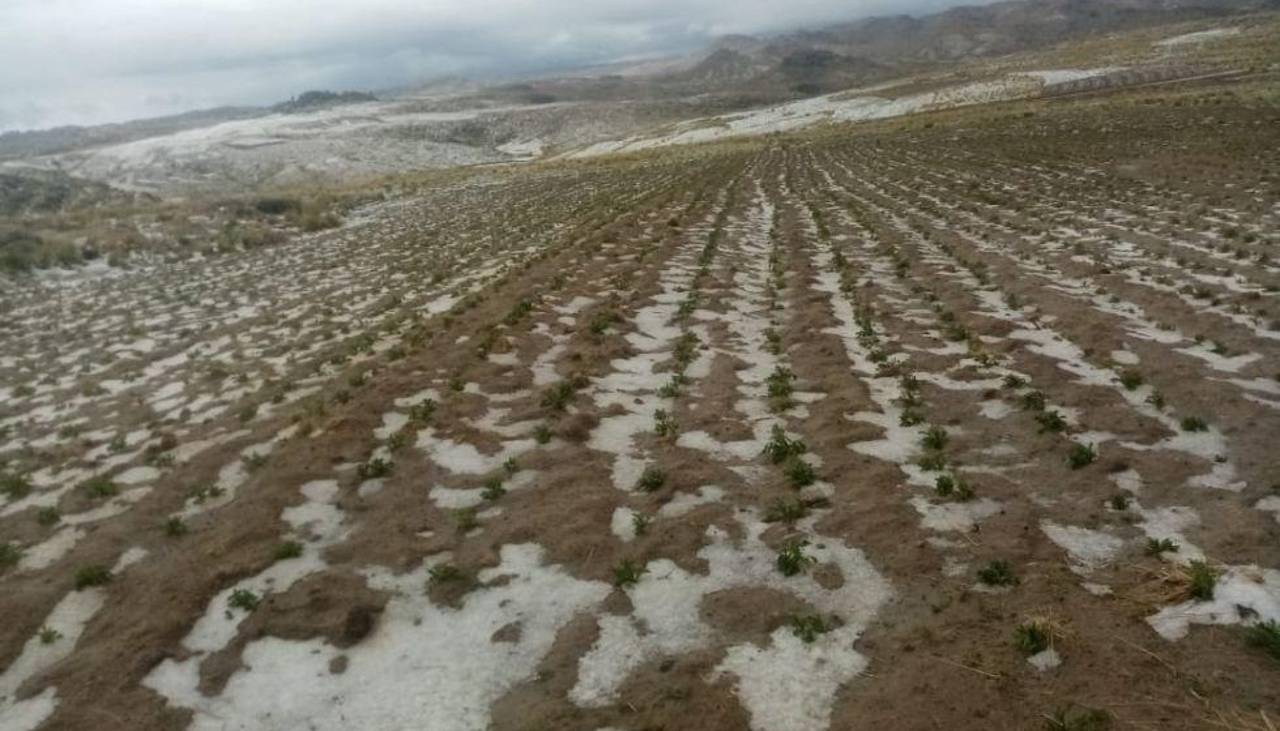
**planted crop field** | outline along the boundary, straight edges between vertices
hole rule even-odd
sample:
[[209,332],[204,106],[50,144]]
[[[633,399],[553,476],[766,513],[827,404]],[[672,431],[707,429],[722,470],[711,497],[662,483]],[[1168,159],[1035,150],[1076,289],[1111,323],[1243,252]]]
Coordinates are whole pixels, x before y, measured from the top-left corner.
[[0,307],[0,729],[758,729],[1274,729],[1280,705],[1280,126],[1271,82],[1208,83],[1024,102],[591,159],[461,171],[418,179],[351,213],[343,226],[241,253],[5,281]]

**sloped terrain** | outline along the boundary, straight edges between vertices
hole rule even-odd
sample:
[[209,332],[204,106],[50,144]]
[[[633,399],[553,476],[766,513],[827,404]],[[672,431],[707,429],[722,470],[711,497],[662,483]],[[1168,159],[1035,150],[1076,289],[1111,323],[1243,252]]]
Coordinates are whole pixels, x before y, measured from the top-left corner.
[[525,729],[1268,728],[1280,707],[1280,476],[1273,451],[1280,437],[1280,122],[1270,81],[1067,97],[934,113],[929,124],[892,120],[596,159],[469,171],[400,185],[396,195],[354,211],[344,226],[242,254],[10,282],[0,292],[0,587],[0,725],[6,729]]

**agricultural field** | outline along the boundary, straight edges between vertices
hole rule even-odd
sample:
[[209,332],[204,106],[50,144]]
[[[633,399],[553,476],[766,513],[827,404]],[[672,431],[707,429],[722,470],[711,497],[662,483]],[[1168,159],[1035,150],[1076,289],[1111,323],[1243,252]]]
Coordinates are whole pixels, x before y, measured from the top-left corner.
[[1272,729],[1280,715],[1280,105],[1273,65],[1245,76],[1011,101],[636,152],[401,176],[329,227],[225,256],[158,258],[0,282],[0,729],[756,729]]

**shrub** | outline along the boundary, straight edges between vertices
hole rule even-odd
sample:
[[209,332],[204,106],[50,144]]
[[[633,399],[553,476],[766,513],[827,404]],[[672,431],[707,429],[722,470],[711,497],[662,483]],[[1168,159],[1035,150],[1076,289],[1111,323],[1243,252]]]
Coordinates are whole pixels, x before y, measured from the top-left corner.
[[1158,556],[1166,552],[1175,552],[1179,550],[1179,544],[1173,540],[1168,538],[1157,539],[1153,538],[1149,538],[1145,550],[1148,555]]
[[23,551],[17,544],[6,542],[0,544],[0,569],[8,568],[17,564],[21,559],[23,555]]
[[981,583],[990,586],[1009,586],[1016,585],[1019,581],[1013,571],[1010,562],[1003,560],[992,560],[984,567],[978,571],[978,578]]
[[261,600],[259,596],[247,589],[238,589],[233,591],[228,600],[228,607],[231,609],[238,609],[247,612],[253,612],[259,605]]
[[642,575],[647,571],[646,567],[639,564],[630,559],[626,559],[613,568],[613,582],[615,587],[624,588],[636,584]]
[[1038,412],[1035,417],[1040,426],[1040,433],[1059,433],[1063,431],[1067,428],[1067,423],[1064,417],[1056,410]]
[[783,470],[794,488],[802,488],[810,485],[814,483],[816,479],[814,468],[798,456],[792,456],[787,461]]
[[18,500],[24,498],[31,492],[32,486],[29,480],[24,474],[5,474],[0,477],[0,493],[6,496],[11,500]]
[[438,564],[430,568],[428,572],[430,582],[436,584],[461,581],[467,576],[460,568],[452,564]]
[[1119,378],[1122,385],[1126,390],[1134,390],[1144,384],[1144,376],[1138,371],[1134,369],[1126,369],[1120,374]]
[[360,465],[357,469],[357,474],[359,478],[363,480],[383,478],[391,474],[394,469],[393,463],[380,457],[375,457]]
[[118,494],[119,490],[118,485],[105,475],[100,475],[91,478],[83,482],[81,486],[89,496],[96,498],[105,498],[112,497]]
[[1027,655],[1034,655],[1050,648],[1052,637],[1052,631],[1045,623],[1038,621],[1031,621],[1022,624],[1015,628],[1014,637],[1014,644],[1022,652]]
[[496,477],[490,477],[485,483],[481,495],[484,500],[489,501],[495,501],[505,495],[507,491],[503,486],[500,478]]
[[1203,432],[1208,430],[1208,425],[1206,421],[1199,417],[1191,416],[1193,417],[1186,417],[1181,420],[1181,427],[1184,431],[1191,432]]
[[277,545],[274,551],[274,559],[277,561],[292,559],[302,557],[304,548],[300,542],[290,540]]
[[804,548],[809,545],[808,541],[793,541],[786,544],[776,557],[776,567],[784,576],[791,577],[803,572],[811,564],[816,563],[816,559],[804,553]]
[[646,492],[652,492],[657,490],[665,484],[666,480],[665,472],[660,468],[653,465],[645,467],[637,483],[637,489]]
[[945,448],[949,438],[945,429],[939,426],[934,425],[929,428],[922,437],[922,445],[925,449],[933,451],[940,451]]
[[1269,620],[1255,625],[1246,629],[1246,636],[1248,644],[1263,651],[1276,661],[1280,662],[1280,622]]
[[674,416],[665,410],[660,409],[655,412],[655,433],[660,437],[667,439],[673,439],[679,434],[679,426]]
[[803,454],[808,450],[804,442],[798,439],[794,440],[788,438],[782,426],[775,424],[771,430],[771,437],[763,449],[764,456],[773,464],[781,464],[791,457]]
[[179,537],[187,534],[189,531],[188,527],[180,517],[175,516],[170,518],[166,521],[164,530],[167,536],[174,537]]
[[1213,599],[1218,577],[1218,572],[1203,561],[1197,560],[1189,563],[1185,570],[1188,581],[1188,593],[1192,598],[1202,601],[1207,601]]
[[794,635],[802,640],[806,644],[814,642],[820,635],[830,632],[834,627],[819,615],[809,615],[807,616],[792,616],[790,622]]
[[792,500],[776,499],[771,503],[764,516],[764,521],[768,523],[777,522],[793,522],[807,516],[809,512],[808,505],[801,500]]
[[87,588],[102,585],[109,582],[113,579],[113,575],[107,567],[95,564],[80,567],[74,574],[74,586],[77,591]]
[[1080,443],[1074,443],[1068,453],[1067,461],[1071,469],[1080,469],[1096,461],[1097,457],[1096,451],[1092,445],[1087,445]]

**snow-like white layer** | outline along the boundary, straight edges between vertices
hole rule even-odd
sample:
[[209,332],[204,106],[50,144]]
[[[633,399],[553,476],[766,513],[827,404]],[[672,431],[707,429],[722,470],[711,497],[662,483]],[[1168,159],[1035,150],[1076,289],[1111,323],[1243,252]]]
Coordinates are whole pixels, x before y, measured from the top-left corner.
[[[490,705],[514,685],[531,677],[561,628],[577,614],[599,604],[611,590],[606,583],[577,580],[558,567],[543,564],[541,546],[526,544],[502,546],[499,566],[478,573],[480,583],[495,582],[469,592],[458,609],[432,605],[426,595],[431,561],[416,571],[398,576],[382,568],[369,572],[370,587],[393,593],[374,632],[358,645],[343,651],[319,639],[299,642],[268,637],[251,642],[244,650],[245,669],[232,676],[221,696],[207,697],[198,690],[198,665],[165,661],[143,683],[166,697],[172,705],[193,710],[192,731],[220,731],[233,728],[288,730],[419,729],[426,731],[470,731],[489,727]],[[515,623],[519,629],[517,640],[497,643],[491,639],[498,630]],[[328,663],[342,654],[349,660],[345,673],[331,674]]]
[[961,532],[971,532],[979,522],[999,512],[1001,503],[990,499],[984,499],[962,502],[933,503],[923,496],[911,497],[910,503],[922,517],[922,525],[929,530],[944,532],[952,531]]
[[1090,69],[1063,69],[1020,72],[1022,75],[1032,77],[1040,80],[1047,86],[1103,76],[1123,70],[1122,67],[1106,67]]
[[[1252,566],[1231,566],[1219,577],[1215,587],[1213,599],[1206,601],[1191,600],[1165,608],[1146,620],[1165,639],[1173,641],[1186,637],[1191,624],[1214,624],[1221,625],[1238,624],[1255,621],[1280,621],[1280,571]],[[1241,607],[1249,611],[1242,613]]]
[[[45,619],[42,627],[57,632],[60,636],[50,644],[43,642],[38,633],[27,641],[21,654],[0,676],[0,729],[7,731],[28,731],[37,727],[52,713],[57,703],[56,690],[51,687],[32,697],[19,701],[14,701],[14,694],[26,681],[42,673],[71,654],[89,621],[104,605],[106,597],[103,588],[92,587],[66,594]],[[123,553],[112,568],[113,574],[119,574],[146,556],[144,548],[132,547]]]
[[1170,47],[1191,44],[1202,43],[1236,35],[1242,31],[1239,27],[1231,27],[1227,28],[1219,28],[1185,34],[1157,41],[1154,45],[1162,47]]
[[1255,509],[1267,512],[1273,512],[1278,523],[1280,521],[1280,496],[1269,496],[1258,501],[1255,505]]
[[569,154],[575,158],[641,150],[664,146],[705,142],[740,135],[760,135],[793,130],[829,121],[860,121],[882,119],[926,111],[1024,98],[1039,92],[1044,85],[1092,77],[1114,72],[1115,67],[1083,70],[1056,70],[1013,73],[996,80],[975,82],[894,98],[876,96],[873,88],[846,91],[743,112],[686,121],[675,125],[674,131],[654,136],[638,136],[625,139],[596,143]]
[[[704,623],[699,612],[703,599],[713,592],[742,587],[763,587],[796,595],[824,615],[838,614],[844,625],[818,637],[813,644],[803,644],[787,626],[774,632],[767,648],[748,643],[732,646],[709,680],[728,674],[737,677],[737,694],[750,714],[753,729],[826,729],[836,690],[865,668],[866,659],[852,647],[872,617],[891,595],[890,586],[857,550],[825,538],[806,549],[808,555],[839,570],[843,581],[839,588],[828,590],[807,574],[786,578],[775,568],[775,553],[759,538],[767,526],[751,511],[741,511],[738,516],[745,535],[736,545],[726,531],[714,526],[707,530],[708,543],[697,555],[708,564],[708,574],[690,574],[665,558],[650,562],[639,582],[627,590],[635,611],[630,616],[606,615],[599,618],[600,636],[589,652],[580,659],[578,681],[570,692],[570,699],[586,708],[611,704],[630,673],[647,660],[660,655],[689,652],[715,642],[716,629]],[[811,530],[813,518],[799,526],[802,531]]]
[[1061,663],[1061,658],[1054,648],[1049,648],[1027,658],[1028,663],[1039,671],[1044,672],[1058,667]]
[[1064,526],[1048,520],[1041,520],[1040,527],[1047,537],[1060,547],[1067,551],[1073,562],[1073,571],[1086,572],[1103,566],[1111,561],[1123,546],[1123,540],[1107,533],[1074,526]]

